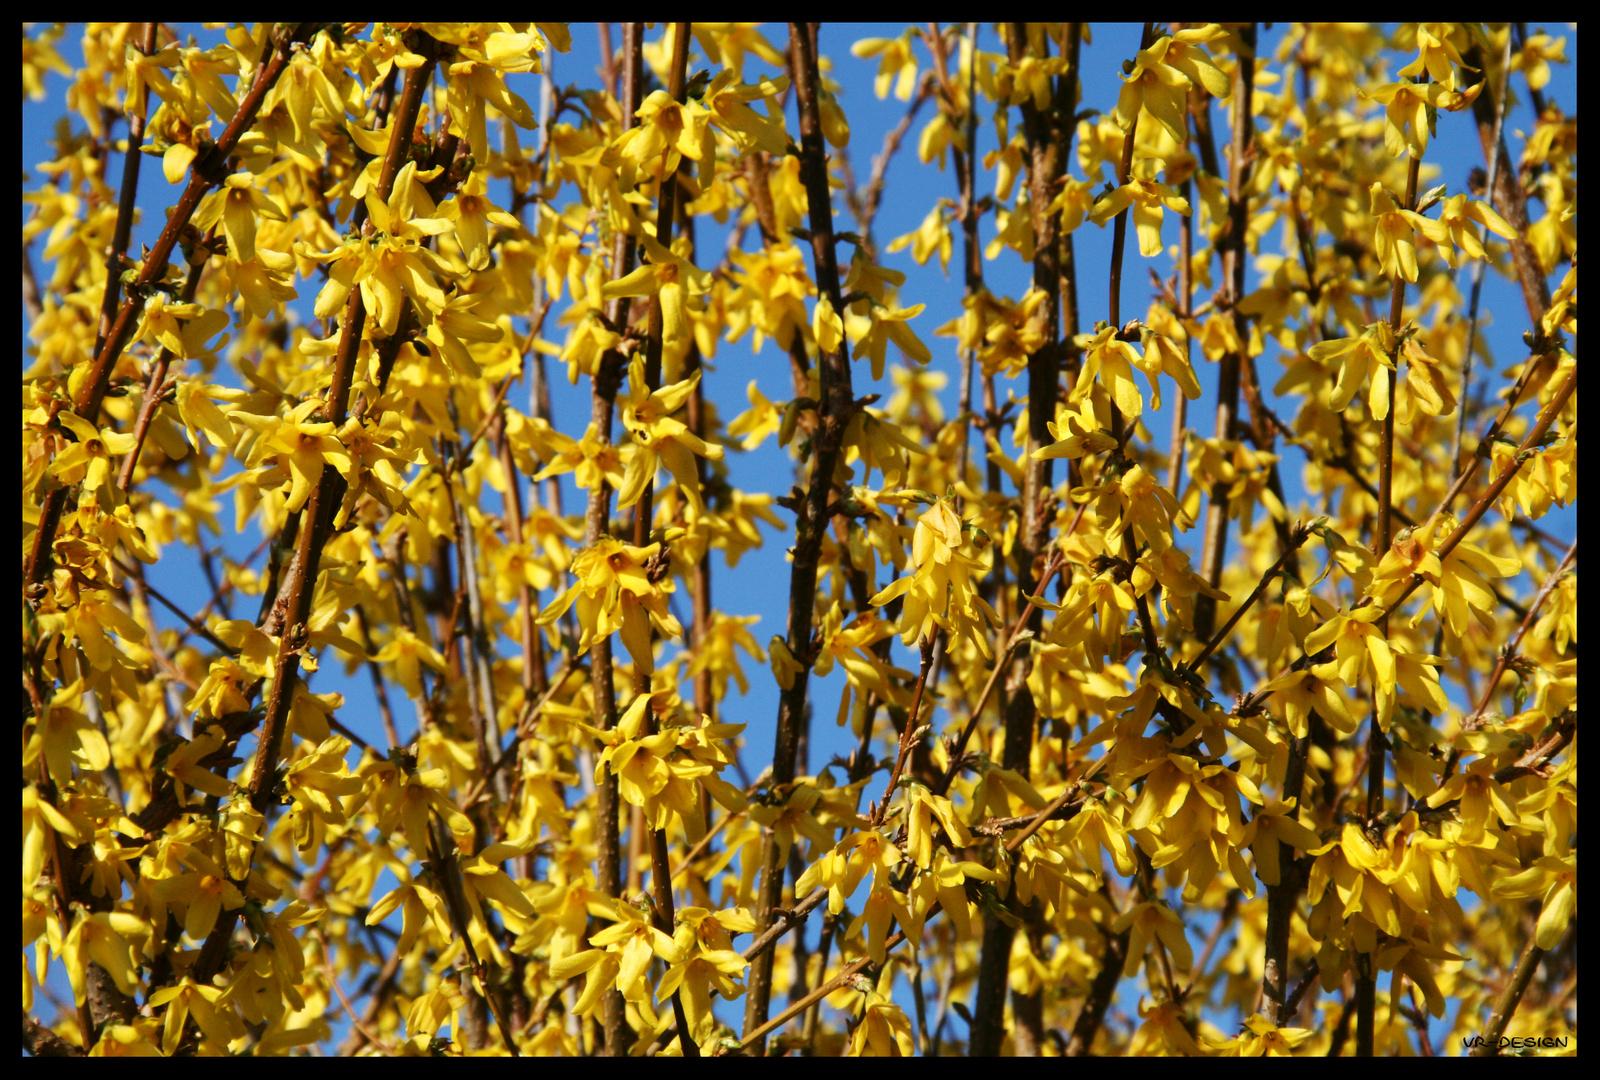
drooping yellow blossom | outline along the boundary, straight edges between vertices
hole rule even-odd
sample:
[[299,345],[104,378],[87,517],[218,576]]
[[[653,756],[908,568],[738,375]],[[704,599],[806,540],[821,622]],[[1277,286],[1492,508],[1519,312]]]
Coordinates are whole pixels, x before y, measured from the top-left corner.
[[[662,369],[664,378],[675,382],[692,340],[692,333],[688,317],[689,297],[707,294],[711,285],[710,275],[693,265],[684,254],[669,250],[652,236],[646,235],[642,239],[646,261],[626,276],[604,284],[599,291],[601,300],[639,296],[659,296],[662,316]],[[679,241],[674,246],[688,252],[687,241]]]
[[644,670],[654,670],[650,638],[652,628],[669,638],[682,635],[682,626],[666,607],[666,597],[673,585],[667,576],[652,580],[649,566],[662,547],[659,543],[640,548],[606,536],[574,558],[571,571],[579,580],[554,600],[537,616],[541,626],[555,622],[576,602],[581,635],[578,645],[580,653],[587,652],[595,642],[619,631],[634,663]]
[[936,625],[971,641],[986,658],[991,655],[984,624],[997,625],[1000,619],[991,606],[977,593],[977,584],[988,568],[987,539],[969,532],[951,504],[941,499],[920,518],[911,545],[914,573],[900,578],[870,599],[873,606],[882,606],[899,596],[906,597],[900,623],[902,643],[909,645],[930,634]]
[[1189,204],[1171,187],[1154,179],[1165,167],[1165,162],[1156,158],[1143,158],[1134,163],[1132,174],[1126,183],[1096,201],[1088,216],[1097,225],[1103,225],[1125,209],[1132,207],[1133,221],[1138,235],[1141,255],[1147,258],[1161,254],[1161,224],[1164,216],[1163,207],[1184,215],[1190,214]]
[[680,490],[698,517],[705,512],[693,454],[714,461],[722,460],[724,453],[722,446],[708,443],[694,434],[684,422],[673,415],[681,410],[702,374],[697,370],[688,379],[651,391],[645,383],[643,358],[636,354],[630,365],[628,397],[622,411],[622,421],[633,437],[635,448],[618,494],[618,508],[633,505],[653,479],[659,466],[665,465],[678,483]]
[[1390,278],[1413,282],[1417,281],[1418,269],[1414,233],[1420,231],[1429,240],[1438,245],[1448,245],[1450,238],[1450,230],[1440,222],[1409,210],[1399,208],[1380,182],[1374,181],[1370,188],[1371,212],[1375,220],[1374,252],[1384,273]]

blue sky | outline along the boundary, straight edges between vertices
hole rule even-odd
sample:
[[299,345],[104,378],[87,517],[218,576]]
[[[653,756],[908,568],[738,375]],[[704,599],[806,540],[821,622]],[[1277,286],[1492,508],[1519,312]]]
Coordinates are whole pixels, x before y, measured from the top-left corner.
[[[951,274],[942,273],[936,259],[918,267],[907,250],[888,255],[889,241],[916,228],[939,199],[957,197],[956,174],[916,160],[916,135],[934,114],[931,102],[919,115],[887,174],[887,197],[872,228],[883,265],[907,273],[900,302],[928,304],[911,326],[934,353],[929,368],[950,375],[943,397],[947,415],[955,415],[959,370],[953,338],[934,336],[934,330],[960,313],[961,238],[957,230]],[[906,106],[893,96],[881,102],[872,90],[877,61],[853,58],[848,45],[862,37],[896,37],[903,25],[829,24],[821,29],[820,51],[829,59],[852,130],[849,154],[857,181],[864,184],[886,133],[901,121]],[[762,616],[754,631],[758,642],[783,631],[788,593],[787,537],[766,529],[766,543],[730,571],[718,556],[713,575],[714,604],[730,613]],[[787,358],[774,344],[755,355],[747,339],[720,346],[704,384],[725,423],[747,407],[744,388],[753,378],[775,402],[792,397]],[[1082,55],[1083,109],[1108,110],[1115,105],[1120,65],[1138,50],[1138,24],[1096,25]],[[778,692],[761,665],[745,661],[753,686],[748,696],[724,702],[722,720],[747,724],[742,759],[752,778],[770,758]],[[1482,331],[1500,368],[1518,359],[1526,313],[1519,292],[1492,273],[1486,277]],[[1468,171],[1484,163],[1468,114],[1443,114],[1426,160],[1452,194],[1464,189]],[[1111,231],[1086,224],[1073,235],[1081,274],[1080,308],[1085,331],[1106,314]],[[23,101],[24,191],[46,181],[35,167],[51,155],[46,141],[62,108],[64,78],[46,75],[47,101]],[[365,673],[345,680],[341,664],[329,660],[312,682],[315,691],[339,690],[348,698],[340,719],[376,746],[386,745]],[[832,723],[843,680],[837,672],[812,682],[813,720],[810,772],[854,747],[854,739]],[[786,492],[795,479],[791,459],[770,440],[757,453],[729,452],[730,480],[745,491]],[[554,83],[598,86],[598,34],[591,24],[572,25],[573,52],[551,56]],[[156,158],[144,162],[139,202],[144,214],[133,244],[150,243],[181,188],[166,186]],[[1151,299],[1147,263],[1165,278],[1174,271],[1169,254],[1142,260],[1130,234],[1121,305],[1123,319],[1142,315]],[[198,609],[210,593],[179,551],[171,548],[150,579],[186,608]],[[580,434],[588,415],[588,381],[569,388],[562,364],[548,367],[557,427]],[[994,294],[1018,298],[1027,287],[1030,269],[1009,249],[984,265],[985,280]],[[1577,46],[1574,30],[1553,25],[1548,32],[1566,36],[1569,65],[1556,67],[1545,95],[1575,113]],[[1190,411],[1189,426],[1210,436],[1215,370],[1195,349],[1195,366],[1206,394]],[[1291,518],[1303,513],[1302,458],[1290,447],[1281,466]],[[699,223],[700,266],[710,269],[724,248],[725,232],[707,220]],[[1514,158],[1533,122],[1525,102],[1506,125]],[[244,535],[207,538],[240,559],[260,542],[253,528]],[[1167,393],[1161,414],[1144,416],[1159,445],[1166,446],[1174,392]],[[539,79],[513,74],[507,83],[539,112]],[[302,281],[291,311],[307,323],[318,282]],[[1575,515],[1558,511],[1540,523],[1559,537],[1575,536]],[[893,392],[887,380],[873,387],[866,364],[854,366],[855,393]],[[57,45],[70,64],[79,62],[78,30],[70,29]],[[1262,383],[1269,393],[1279,368],[1274,350],[1262,359]],[[1262,32],[1261,53],[1272,56],[1284,31],[1281,26]],[[403,736],[415,728],[407,707],[395,693],[398,725]],[[1004,51],[990,23],[980,28],[980,48]],[[754,56],[746,60],[745,80],[772,72]],[[220,38],[221,31],[186,27],[203,45]],[[1162,238],[1169,247],[1177,242],[1176,218],[1169,213]],[[979,154],[995,148],[992,126],[979,131]],[[566,509],[582,508],[580,494],[568,483],[564,492]],[[781,49],[787,30],[774,24],[763,31]],[[30,253],[40,279],[49,277],[36,243]],[[835,199],[840,228],[853,228],[840,197]],[[681,590],[675,604],[682,620],[688,622],[688,596]],[[896,645],[898,664],[915,669],[912,654]],[[993,191],[993,173],[979,176],[979,195]],[[513,387],[510,401],[526,410],[525,388]],[[991,215],[981,225],[983,243],[995,236]],[[120,178],[121,159],[113,154],[107,176]],[[553,312],[544,336],[560,343]],[[791,94],[788,119],[790,133],[798,131]],[[524,148],[535,144],[536,133],[518,132]],[[232,506],[224,504],[218,517],[231,527]],[[696,46],[691,55],[691,71],[705,64]],[[1294,415],[1292,399],[1278,409],[1286,421]],[[1276,232],[1263,241],[1262,251],[1276,250]],[[917,54],[925,70],[929,53],[919,41]],[[1202,940],[1206,928],[1191,927],[1191,941]],[[1184,541],[1197,556],[1197,531]],[[1068,170],[1081,177],[1075,152]],[[254,613],[253,601],[239,605],[242,614]],[[880,567],[878,587],[891,579]],[[1411,58],[1396,53],[1395,68]]]

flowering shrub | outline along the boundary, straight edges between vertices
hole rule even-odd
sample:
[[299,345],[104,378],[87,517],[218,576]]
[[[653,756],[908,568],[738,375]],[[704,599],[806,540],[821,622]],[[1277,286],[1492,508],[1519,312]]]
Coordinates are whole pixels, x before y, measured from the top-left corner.
[[[1288,26],[1269,48],[1255,24],[1145,26],[1115,85],[1084,79],[1087,25],[932,26],[852,45],[906,112],[862,185],[848,165],[859,143],[813,25],[629,24],[582,84],[556,87],[550,66],[574,44],[565,24],[240,24],[187,45],[162,24],[91,24],[76,69],[60,57],[60,28],[24,30],[24,94],[64,93],[66,116],[24,196],[23,651],[23,1047],[34,1054],[1068,1054],[1405,1054],[1575,1028],[1576,748],[1576,125],[1545,92],[1566,41],[1504,25]],[[930,213],[881,247],[873,228],[886,186],[913,193],[895,153],[914,125]],[[1478,286],[1486,272],[1513,281],[1527,308],[1520,350],[1488,360]],[[961,269],[962,301],[937,315],[890,257]],[[711,586],[766,543],[787,550],[787,589]],[[134,251],[130,231],[155,167],[178,191],[153,244]],[[1442,144],[1477,130],[1483,174],[1431,183]],[[796,469],[788,491],[740,490],[774,446]],[[779,361],[754,380],[713,367],[734,343]],[[753,593],[787,598],[783,630],[760,645]],[[1536,108],[1515,158],[1505,115],[1525,95]],[[1145,272],[1155,284],[1145,310],[1122,311]],[[587,400],[550,394],[548,362]],[[1108,259],[1073,244],[1105,229]]]

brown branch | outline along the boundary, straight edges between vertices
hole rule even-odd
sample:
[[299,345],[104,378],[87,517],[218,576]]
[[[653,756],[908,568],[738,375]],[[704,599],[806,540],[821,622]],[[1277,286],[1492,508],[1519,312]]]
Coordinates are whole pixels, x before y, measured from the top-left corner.
[[1498,1056],[1498,1044],[1505,1030],[1532,981],[1545,954],[1530,938],[1518,961],[1511,978],[1495,1000],[1488,1023],[1478,1043],[1471,1051],[1471,1056],[1485,1057]]
[[[1228,311],[1240,342],[1249,341],[1247,318],[1238,305],[1245,295],[1246,245],[1249,211],[1249,190],[1254,137],[1252,100],[1256,37],[1256,25],[1250,22],[1238,30],[1240,52],[1234,78],[1232,114],[1234,119],[1229,155],[1228,232],[1218,245],[1222,259]],[[1214,589],[1220,585],[1228,538],[1228,485],[1220,480],[1211,487],[1203,536],[1201,577]],[[1220,360],[1215,439],[1231,440],[1237,414],[1242,356],[1230,349]],[[1203,593],[1194,598],[1194,634],[1203,639],[1211,636],[1216,612],[1215,599]]]
[[1195,672],[1226,638],[1236,623],[1264,592],[1270,583],[1289,562],[1311,534],[1311,527],[1297,524],[1292,534],[1290,544],[1273,565],[1260,579],[1250,593],[1201,651],[1191,660],[1182,666],[1182,670]]
[[1492,699],[1499,682],[1519,649],[1522,642],[1533,625],[1538,612],[1565,574],[1575,558],[1577,543],[1575,539],[1555,570],[1549,574],[1530,603],[1521,623],[1510,643],[1500,652],[1493,670],[1484,688],[1483,694],[1472,715],[1463,723],[1463,727],[1469,729],[1476,727]]
[[22,1049],[35,1057],[82,1057],[86,1055],[84,1050],[71,1044],[53,1031],[28,1015],[26,1011],[22,1012]]
[[[847,348],[843,343],[819,356],[820,403],[817,410],[819,422],[813,441],[813,463],[808,493],[797,517],[788,614],[787,645],[792,653],[809,661],[819,563],[828,515],[829,495],[845,428],[855,409]],[[814,271],[819,294],[839,313],[843,314],[825,153],[820,118],[820,80],[812,25],[793,23],[790,28],[793,82],[798,102],[801,139],[801,179],[807,190]],[[781,696],[770,781],[776,786],[794,781],[811,668],[808,661]],[[764,1031],[772,986],[772,957],[764,952],[750,969],[745,1018],[746,1033]],[[769,833],[764,843],[763,871],[756,918],[758,927],[769,928],[783,891],[783,870],[775,842]]]
[[933,659],[934,640],[924,636],[919,644],[920,666],[911,704],[899,741],[896,759],[892,768],[880,803],[872,819],[872,828],[880,827],[887,816],[889,806],[913,745],[917,741],[924,693]]

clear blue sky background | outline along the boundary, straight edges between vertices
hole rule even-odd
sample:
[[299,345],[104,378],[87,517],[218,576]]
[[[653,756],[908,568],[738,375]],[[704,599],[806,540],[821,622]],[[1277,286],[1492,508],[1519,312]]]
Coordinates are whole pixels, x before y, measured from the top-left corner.
[[[941,171],[916,161],[916,137],[935,112],[931,102],[922,110],[887,173],[887,195],[872,229],[882,264],[907,273],[901,304],[928,304],[911,326],[934,353],[929,367],[950,375],[943,397],[947,415],[955,415],[960,371],[953,338],[934,336],[934,330],[961,312],[961,239],[957,228],[951,273],[914,263],[909,250],[886,254],[891,239],[915,230],[939,199],[958,196],[953,166]],[[865,183],[887,132],[900,122],[906,106],[892,96],[880,102],[872,89],[878,61],[855,59],[848,48],[861,37],[896,37],[904,24],[825,24],[819,41],[852,128],[849,155],[858,183]],[[789,574],[785,551],[791,537],[766,530],[767,542],[730,572],[718,557],[713,576],[715,604],[730,614],[760,614],[754,633],[760,642],[784,630]],[[775,402],[792,397],[787,357],[773,343],[754,355],[748,336],[737,345],[721,344],[704,384],[725,423],[747,407],[744,388],[751,379]],[[1121,64],[1138,50],[1139,24],[1097,24],[1082,53],[1082,109],[1110,110],[1115,104]],[[747,724],[742,760],[752,778],[770,759],[778,691],[763,666],[746,661],[753,687],[746,697],[724,702],[723,720]],[[1425,161],[1452,193],[1465,190],[1467,173],[1484,162],[1469,113],[1443,114]],[[1485,282],[1483,335],[1501,368],[1519,358],[1526,311],[1516,289],[1491,272]],[[1074,234],[1081,283],[1080,308],[1085,331],[1107,315],[1106,270],[1110,259],[1111,231],[1086,224]],[[23,102],[24,191],[48,181],[35,167],[51,156],[47,141],[62,110],[66,79],[48,73],[45,100]],[[365,673],[346,680],[338,662],[327,662],[312,681],[315,691],[340,690],[348,700],[339,718],[378,747],[386,745]],[[786,492],[795,478],[789,457],[771,440],[757,452],[729,451],[730,480],[745,491]],[[854,747],[854,739],[831,722],[843,683],[838,672],[811,682],[815,711],[810,758],[811,772]],[[547,55],[556,85],[598,86],[599,35],[594,24],[572,24],[573,51]],[[138,201],[144,213],[133,243],[151,243],[181,188],[165,185],[157,158],[146,159]],[[1142,315],[1150,302],[1148,267],[1165,277],[1174,271],[1170,255],[1143,260],[1130,233],[1121,306],[1123,320]],[[210,592],[179,551],[172,551],[150,574],[152,582],[190,610],[201,608]],[[568,387],[563,364],[549,364],[556,426],[580,434],[588,416],[588,384]],[[1575,29],[1551,25],[1549,33],[1566,36],[1569,65],[1556,67],[1544,95],[1574,115],[1578,56]],[[1029,268],[1009,249],[984,264],[985,281],[996,295],[1020,297],[1028,285]],[[1216,368],[1194,352],[1205,395],[1190,412],[1188,426],[1210,436]],[[1290,516],[1308,516],[1300,475],[1303,460],[1291,446],[1282,467]],[[705,218],[699,222],[699,265],[710,270],[723,251],[726,232]],[[1507,139],[1515,159],[1533,120],[1525,100],[1507,123]],[[255,548],[260,539],[253,528],[246,535],[209,538],[239,559]],[[291,317],[310,323],[310,306],[320,282],[298,281],[300,299],[290,305]],[[539,77],[513,74],[507,83],[539,112]],[[1160,414],[1144,416],[1159,445],[1167,445],[1173,391]],[[980,104],[979,154],[995,148],[991,104]],[[856,393],[892,393],[888,378],[874,387],[866,364],[854,366]],[[73,27],[56,45],[69,64],[81,63],[80,31]],[[1575,515],[1558,511],[1540,524],[1563,537],[1575,535]],[[1262,360],[1262,384],[1269,393],[1279,371],[1275,345]],[[1261,32],[1260,52],[1272,57],[1284,32],[1282,25]],[[401,695],[392,695],[402,736],[415,728]],[[981,49],[1004,52],[991,23],[980,27]],[[203,46],[220,39],[222,31],[184,26]],[[753,55],[746,60],[745,80],[773,72]],[[1168,215],[1162,238],[1172,252],[1178,237],[1177,218]],[[839,228],[854,228],[842,197],[835,195]],[[582,499],[568,481],[564,493],[567,510],[582,509]],[[781,50],[788,30],[778,23],[763,30]],[[36,243],[29,253],[41,281],[49,277]],[[675,605],[682,620],[688,622],[688,596],[680,590]],[[979,175],[978,195],[993,192],[993,173]],[[897,662],[914,669],[916,661],[896,643]],[[995,234],[991,215],[980,227],[984,244]],[[1263,253],[1280,249],[1276,230],[1262,244]],[[113,154],[107,176],[120,179],[121,158]],[[691,72],[706,65],[697,46],[691,52]],[[789,131],[799,131],[791,93],[788,111]],[[553,312],[544,336],[561,341]],[[525,388],[517,387],[510,400],[526,410]],[[1024,392],[1025,385],[1000,383],[999,394]],[[537,133],[518,132],[524,148],[536,145]],[[1210,927],[1191,926],[1191,941],[1200,942]],[[231,531],[232,506],[223,505],[219,517]],[[916,49],[924,71],[931,61],[920,41]],[[1198,536],[1191,532],[1187,544],[1197,557]],[[253,601],[239,604],[238,613],[253,614]],[[1075,152],[1068,171],[1082,177]],[[1392,71],[1412,57],[1396,54]],[[1468,293],[1470,279],[1463,271],[1460,291]],[[880,567],[879,588],[892,578]],[[570,188],[562,193],[562,205],[575,197]],[[1526,98],[1520,75],[1514,89]],[[1279,415],[1292,418],[1292,402]],[[659,39],[660,25],[646,39]]]

